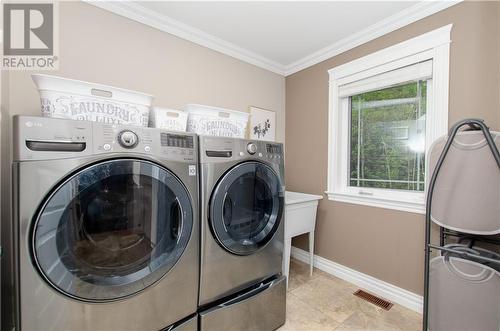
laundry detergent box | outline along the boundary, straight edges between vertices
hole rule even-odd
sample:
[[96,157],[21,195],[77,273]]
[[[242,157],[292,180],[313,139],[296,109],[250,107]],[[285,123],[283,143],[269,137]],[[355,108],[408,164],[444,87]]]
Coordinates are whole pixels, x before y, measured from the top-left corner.
[[105,85],[48,75],[40,74],[33,74],[32,78],[38,89],[40,94],[42,115],[50,117],[68,119],[101,122],[99,123],[134,125],[148,127],[150,107],[153,99],[152,95]]

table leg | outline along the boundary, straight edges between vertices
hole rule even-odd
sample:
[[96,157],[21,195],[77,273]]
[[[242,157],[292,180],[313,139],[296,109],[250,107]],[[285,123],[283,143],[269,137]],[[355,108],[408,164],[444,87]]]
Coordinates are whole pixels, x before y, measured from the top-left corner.
[[313,270],[314,254],[314,231],[310,231],[312,232],[309,232],[309,249],[310,267],[310,276],[314,275],[313,274]]
[[283,269],[283,275],[287,277],[286,280],[286,285],[288,289],[289,271],[290,261],[291,247],[291,243],[292,239],[291,238],[287,238],[284,243],[283,260],[283,266],[282,271]]

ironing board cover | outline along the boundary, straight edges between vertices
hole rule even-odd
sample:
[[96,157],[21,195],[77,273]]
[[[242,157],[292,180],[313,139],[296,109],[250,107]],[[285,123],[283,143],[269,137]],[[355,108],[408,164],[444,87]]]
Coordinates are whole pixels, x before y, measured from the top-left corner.
[[[500,170],[497,165],[489,147],[481,131],[464,131],[457,134],[451,147],[445,159],[435,184],[432,202],[431,217],[432,221],[443,227],[461,232],[483,235],[491,235],[500,233]],[[446,142],[447,136],[439,138],[430,148],[429,159],[429,175],[433,170]],[[500,147],[499,132],[490,132],[498,149]]]

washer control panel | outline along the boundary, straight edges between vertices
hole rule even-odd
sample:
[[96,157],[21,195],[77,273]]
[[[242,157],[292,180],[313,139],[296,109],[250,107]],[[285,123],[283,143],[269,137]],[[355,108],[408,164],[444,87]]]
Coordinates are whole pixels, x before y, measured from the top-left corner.
[[266,143],[266,157],[270,159],[281,159],[282,157],[283,152],[282,149],[282,144],[270,143]]
[[180,161],[192,162],[197,160],[196,145],[195,135],[186,133],[173,133],[162,129],[128,126],[93,123],[93,133],[94,151],[98,153],[111,153],[115,152],[126,153],[139,153]]
[[257,152],[257,148],[258,149],[256,144],[252,142],[251,142],[247,144],[247,152],[252,155],[253,155]]
[[15,161],[24,160],[44,160],[117,153],[133,156],[149,155],[154,158],[196,164],[198,159],[198,140],[195,134],[179,132],[172,132],[161,129],[126,125],[110,124],[43,117],[27,116],[14,116],[14,141],[13,156]]
[[194,147],[194,138],[195,137],[186,135],[169,133],[162,133],[160,134],[161,140],[161,144],[162,146],[171,147],[184,148],[193,149]]
[[138,144],[139,140],[137,134],[130,130],[124,130],[119,133],[118,137],[118,141],[121,146],[125,148],[133,148]]

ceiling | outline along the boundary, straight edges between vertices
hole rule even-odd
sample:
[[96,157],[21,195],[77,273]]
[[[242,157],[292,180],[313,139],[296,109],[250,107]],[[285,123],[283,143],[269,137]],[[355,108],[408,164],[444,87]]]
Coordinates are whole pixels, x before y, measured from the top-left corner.
[[457,2],[393,1],[283,2],[235,2],[213,1],[189,2],[171,1],[137,1],[135,2],[90,2],[95,5],[155,27],[178,36],[283,75],[288,75],[422,18],[455,4]]

